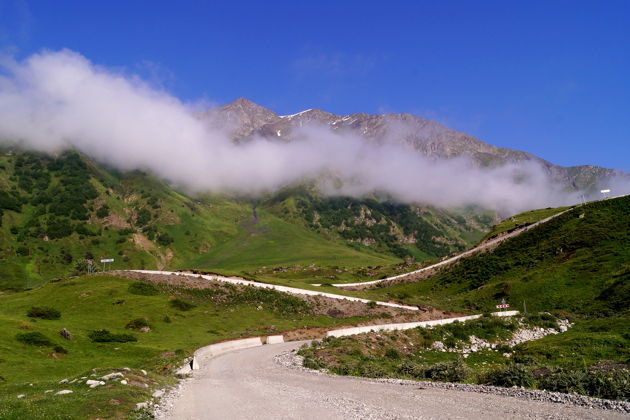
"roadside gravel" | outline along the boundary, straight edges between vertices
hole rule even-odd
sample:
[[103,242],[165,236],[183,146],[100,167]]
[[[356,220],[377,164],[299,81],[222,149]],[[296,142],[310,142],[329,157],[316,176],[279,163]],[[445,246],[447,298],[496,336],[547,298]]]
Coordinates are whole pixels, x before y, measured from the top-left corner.
[[[616,401],[594,398],[576,394],[569,394],[539,390],[530,390],[519,388],[508,388],[485,385],[479,385],[407,380],[387,378],[387,379],[357,378],[355,379],[381,383],[386,383],[427,388],[464,391],[513,397],[525,400],[562,404],[566,404],[593,409],[611,410],[630,415],[630,402]],[[313,370],[302,366],[303,357],[292,351],[288,351],[275,356],[274,361],[284,367],[316,375],[329,375],[325,371]]]
[[545,399],[530,396],[529,391],[496,389],[492,387],[482,387],[394,380],[381,380],[336,376],[310,371],[295,365],[295,355],[289,351],[299,348],[300,341],[246,349],[222,355],[213,359],[161,399],[154,413],[159,420],[216,419],[323,419],[424,419],[447,418],[452,419],[527,418],[576,419],[629,419],[628,411],[599,408],[593,405],[570,403],[570,397],[552,395]]

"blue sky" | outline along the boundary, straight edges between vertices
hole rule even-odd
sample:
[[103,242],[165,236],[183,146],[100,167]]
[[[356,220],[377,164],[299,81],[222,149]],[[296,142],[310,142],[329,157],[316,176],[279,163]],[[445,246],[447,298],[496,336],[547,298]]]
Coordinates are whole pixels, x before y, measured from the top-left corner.
[[319,108],[339,114],[355,113],[410,112],[468,133],[494,145],[528,151],[560,165],[592,164],[630,170],[630,1],[433,1],[397,1],[239,2],[229,7],[226,2],[106,1],[28,1],[0,0],[0,51],[22,58],[44,49],[70,49],[105,67],[138,74],[185,101],[229,102],[242,95],[283,115],[309,108]]

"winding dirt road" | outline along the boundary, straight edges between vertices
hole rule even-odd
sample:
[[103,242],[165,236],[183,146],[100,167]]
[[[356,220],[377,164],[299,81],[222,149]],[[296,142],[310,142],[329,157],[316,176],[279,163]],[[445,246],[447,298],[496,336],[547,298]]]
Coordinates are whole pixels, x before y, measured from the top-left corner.
[[273,361],[275,356],[300,346],[299,341],[247,349],[225,354],[212,359],[189,379],[174,399],[163,401],[166,406],[172,405],[168,411],[159,415],[158,419],[179,420],[224,419],[429,419],[439,418],[460,419],[549,418],[558,419],[628,419],[622,413],[567,405],[524,400],[518,398],[461,391],[424,388],[420,384],[406,385],[378,382],[360,378],[331,376],[287,368]]

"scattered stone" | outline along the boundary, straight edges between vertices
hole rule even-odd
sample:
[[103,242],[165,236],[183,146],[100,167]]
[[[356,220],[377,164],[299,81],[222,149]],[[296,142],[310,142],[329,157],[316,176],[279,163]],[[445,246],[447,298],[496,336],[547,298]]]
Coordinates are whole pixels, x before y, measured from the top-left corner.
[[112,379],[116,377],[124,377],[124,375],[122,373],[118,372],[115,372],[108,374],[101,377],[100,379],[103,380],[108,380]]
[[136,409],[148,408],[149,407],[149,403],[147,402],[136,403]]
[[124,379],[120,381],[121,384],[126,385],[128,384],[128,381],[125,379]]
[[68,379],[63,379],[59,381],[59,385],[60,384],[68,383]]
[[45,395],[47,393],[51,393],[54,391],[52,390],[46,390],[44,391]]
[[143,369],[140,370],[142,374],[146,376],[147,375],[147,371]]
[[55,393],[55,395],[63,395],[73,393],[73,391],[71,390],[67,390],[67,389],[65,390],[61,390]]
[[153,398],[159,398],[163,396],[164,395],[164,391],[162,390],[156,390],[152,395]]
[[105,383],[104,381],[94,380],[87,380],[86,383],[90,388],[96,388],[94,387],[105,385]]
[[143,333],[147,333],[151,331],[151,328],[147,326],[146,326],[139,328],[139,331]]
[[59,332],[59,333],[64,339],[68,340],[72,340],[73,337],[71,333],[66,328],[62,328]]
[[20,399],[25,397],[27,395],[23,394],[20,394],[16,396],[18,397],[16,398]]

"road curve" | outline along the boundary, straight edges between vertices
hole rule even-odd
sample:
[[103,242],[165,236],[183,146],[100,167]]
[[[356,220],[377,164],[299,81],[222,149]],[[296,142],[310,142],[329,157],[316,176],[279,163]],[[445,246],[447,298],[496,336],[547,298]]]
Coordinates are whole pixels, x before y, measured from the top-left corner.
[[462,419],[517,418],[584,419],[588,418],[627,419],[622,413],[557,404],[523,400],[518,398],[453,390],[422,388],[421,384],[405,385],[372,381],[360,378],[331,376],[287,368],[274,362],[274,356],[297,347],[302,343],[292,342],[247,349],[221,355],[211,360],[189,380],[185,382],[174,398],[163,400],[161,405],[169,407],[168,411],[158,413],[158,419],[169,420],[236,419],[425,419],[439,418]]

